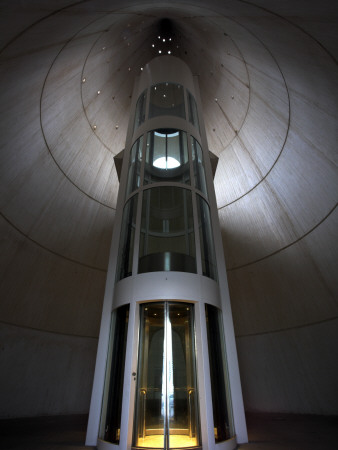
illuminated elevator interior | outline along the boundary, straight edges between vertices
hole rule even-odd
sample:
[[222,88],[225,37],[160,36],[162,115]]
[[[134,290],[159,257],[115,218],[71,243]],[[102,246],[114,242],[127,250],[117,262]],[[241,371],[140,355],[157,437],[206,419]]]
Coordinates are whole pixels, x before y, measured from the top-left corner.
[[193,305],[187,303],[167,302],[144,303],[141,307],[140,339],[136,407],[134,430],[135,445],[140,447],[163,448],[189,447],[199,445],[197,391],[196,375],[193,310]]

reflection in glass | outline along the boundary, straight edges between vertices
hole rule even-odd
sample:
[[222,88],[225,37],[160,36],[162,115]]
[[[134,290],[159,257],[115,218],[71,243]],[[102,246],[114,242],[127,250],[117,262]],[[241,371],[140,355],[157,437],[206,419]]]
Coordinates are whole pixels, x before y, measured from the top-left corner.
[[193,305],[186,303],[168,302],[141,304],[140,309],[140,339],[134,431],[134,445],[146,448],[182,448],[199,446],[199,421],[196,370],[195,341]]
[[130,154],[130,158],[128,171],[128,175],[126,192],[126,196],[127,196],[136,189],[140,186],[140,176],[142,157],[143,135],[133,144]]
[[145,121],[146,101],[147,90],[145,90],[139,97],[137,101],[135,113],[134,127],[134,131]]
[[202,267],[202,271],[203,275],[207,276],[215,280],[217,279],[216,266],[216,261],[215,252],[209,207],[207,203],[201,196],[197,195],[197,205],[199,225],[200,245],[201,251]]
[[211,305],[206,304],[206,315],[210,369],[214,424],[215,442],[225,441],[233,436],[233,429],[231,417],[228,416],[231,411],[231,407],[230,398],[226,391],[228,385],[225,345],[223,325],[222,314],[221,310]]
[[192,142],[192,156],[196,188],[199,189],[207,198],[207,190],[205,172],[203,160],[203,155],[201,147],[197,140],[191,136]]
[[103,398],[100,428],[100,438],[111,443],[118,444],[120,437],[121,415],[125,360],[128,325],[129,311],[129,304],[120,307],[113,311],[111,324],[110,339],[106,369],[104,394]]
[[195,245],[191,192],[189,190],[171,186],[165,186],[144,190],[143,197],[140,240],[139,263],[138,273],[158,271],[167,271],[196,272]]
[[173,129],[158,129],[148,133],[146,155],[145,169],[144,184],[167,181],[172,182],[190,183],[190,173],[188,161],[187,136],[185,132]]
[[117,281],[122,279],[132,274],[133,251],[134,245],[135,229],[136,223],[137,195],[132,196],[125,205],[123,212],[121,228],[121,232],[116,274]]
[[184,89],[182,85],[173,83],[167,83],[158,84],[151,87],[150,95],[149,114],[149,118],[165,115],[171,115],[180,117],[185,118],[184,93]]
[[199,131],[199,124],[197,108],[196,102],[194,96],[187,90],[188,110],[189,120]]

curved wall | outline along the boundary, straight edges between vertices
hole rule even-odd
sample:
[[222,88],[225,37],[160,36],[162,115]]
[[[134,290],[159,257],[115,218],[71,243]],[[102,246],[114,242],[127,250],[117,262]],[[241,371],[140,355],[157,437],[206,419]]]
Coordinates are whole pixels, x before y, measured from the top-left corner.
[[333,357],[337,334],[337,229],[336,210],[338,186],[337,165],[338,70],[337,63],[337,6],[330,2],[272,2],[268,0],[216,2],[139,3],[96,0],[74,3],[68,1],[43,3],[33,0],[23,3],[4,2],[0,16],[2,33],[0,50],[2,98],[0,106],[0,181],[1,241],[0,320],[5,331],[1,355],[1,398],[7,398],[0,413],[3,417],[84,412],[88,409],[111,234],[113,229],[118,183],[113,157],[124,148],[133,83],[143,66],[158,53],[158,20],[169,16],[179,41],[172,53],[185,61],[199,80],[209,147],[219,158],[215,183],[237,340],[245,406],[249,410],[337,414],[337,363]]

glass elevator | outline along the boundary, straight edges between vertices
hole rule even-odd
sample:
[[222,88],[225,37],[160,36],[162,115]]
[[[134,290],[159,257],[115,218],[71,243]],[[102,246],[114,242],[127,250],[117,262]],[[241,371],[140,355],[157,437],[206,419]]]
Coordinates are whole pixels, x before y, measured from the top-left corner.
[[213,168],[216,158],[208,151],[197,82],[184,62],[172,56],[161,56],[148,63],[135,83],[125,151],[116,157],[123,161],[119,171],[120,187],[108,270],[86,444],[97,445],[98,449],[217,449],[228,450],[236,448],[237,442],[246,442],[247,437],[223,251],[213,187]]

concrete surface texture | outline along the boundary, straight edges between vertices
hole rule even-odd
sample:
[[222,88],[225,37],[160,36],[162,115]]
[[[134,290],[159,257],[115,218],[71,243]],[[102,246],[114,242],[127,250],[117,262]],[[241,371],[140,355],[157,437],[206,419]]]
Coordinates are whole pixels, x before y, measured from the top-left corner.
[[162,17],[170,18],[175,26],[176,39],[173,54],[185,60],[199,80],[210,150],[219,156],[215,185],[229,279],[245,406],[248,411],[324,414],[338,414],[337,311],[337,221],[338,5],[336,1],[218,0],[184,2],[95,0],[82,1],[2,0],[0,7],[0,75],[1,91],[0,114],[1,255],[0,302],[1,337],[0,416],[4,418],[64,414],[84,414],[88,412],[109,248],[115,213],[118,183],[113,157],[123,149],[134,80],[146,63],[158,54],[157,25]]
[[[238,445],[238,450],[331,450],[336,448],[337,438],[337,417],[331,417],[285,414],[256,414],[247,415],[247,420],[249,436],[249,444]],[[0,444],[2,449],[21,450],[93,450],[97,447],[84,446],[85,434],[87,419],[87,415],[79,415],[75,416],[44,417],[36,418],[0,420]]]

